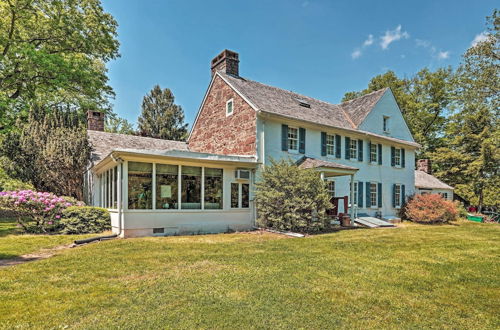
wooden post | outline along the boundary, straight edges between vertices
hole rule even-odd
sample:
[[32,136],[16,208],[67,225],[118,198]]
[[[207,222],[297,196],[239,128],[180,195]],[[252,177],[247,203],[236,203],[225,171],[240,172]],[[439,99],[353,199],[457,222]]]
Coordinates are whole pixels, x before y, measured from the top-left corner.
[[351,210],[350,214],[351,220],[351,225],[354,226],[354,217],[355,213],[354,208],[354,174],[351,174],[350,187],[350,198]]

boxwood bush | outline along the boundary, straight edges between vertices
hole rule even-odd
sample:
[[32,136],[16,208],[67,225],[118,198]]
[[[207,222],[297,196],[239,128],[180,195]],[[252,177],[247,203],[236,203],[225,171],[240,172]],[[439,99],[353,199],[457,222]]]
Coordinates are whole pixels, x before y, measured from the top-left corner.
[[281,230],[308,233],[320,231],[326,227],[328,223],[326,209],[332,207],[329,201],[329,195],[325,185],[318,172],[310,169],[299,169],[291,160],[271,161],[271,165],[265,167],[256,185],[255,198],[258,209],[258,222],[260,226]]
[[69,207],[63,211],[62,218],[60,222],[61,228],[60,232],[64,234],[76,234],[99,233],[111,229],[110,213],[104,208],[89,206],[75,206],[73,207]]

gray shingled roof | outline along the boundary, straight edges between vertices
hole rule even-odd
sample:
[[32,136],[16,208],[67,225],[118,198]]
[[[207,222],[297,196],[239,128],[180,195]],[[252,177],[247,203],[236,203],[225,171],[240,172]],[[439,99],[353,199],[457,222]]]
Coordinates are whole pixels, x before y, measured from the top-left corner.
[[173,150],[187,150],[187,144],[184,142],[159,139],[154,138],[105,132],[100,131],[88,130],[87,133],[93,149],[91,157],[93,163],[96,164],[109,154],[116,149],[123,149],[128,148],[146,150],[160,150],[164,151]]
[[[385,92],[387,88],[374,92],[353,100],[338,105],[325,102],[303,95],[264,84],[244,78],[231,75],[219,71],[218,73],[234,88],[242,94],[256,107],[261,111],[325,125],[348,129],[357,129],[360,124]],[[309,104],[310,108],[302,106],[298,102],[303,102]]]
[[321,168],[319,167],[327,168],[333,168],[351,170],[358,170],[357,168],[341,164],[335,162],[327,161],[322,160],[304,156],[296,162],[300,169]]
[[415,187],[419,188],[438,189],[455,189],[441,181],[437,178],[423,171],[417,170],[415,170]]

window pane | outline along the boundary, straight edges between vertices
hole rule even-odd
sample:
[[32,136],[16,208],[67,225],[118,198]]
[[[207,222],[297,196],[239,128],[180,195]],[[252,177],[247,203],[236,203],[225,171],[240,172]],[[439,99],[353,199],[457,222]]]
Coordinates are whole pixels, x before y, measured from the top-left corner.
[[249,184],[242,184],[242,208],[248,208],[249,206]]
[[352,158],[356,159],[358,157],[357,152],[357,144],[358,144],[357,140],[353,139],[351,139],[350,142],[350,156],[351,160]]
[[205,177],[204,190],[205,188],[204,197],[204,209],[223,209],[223,170],[221,169],[205,168]]
[[371,183],[370,186],[370,203],[373,207],[374,206],[378,205],[377,194],[377,184],[375,183]]
[[298,150],[298,129],[289,127],[288,130],[288,149],[291,150]]
[[326,149],[327,155],[334,155],[335,151],[334,145],[335,137],[334,135],[327,135],[326,138]]
[[370,161],[373,162],[377,162],[377,144],[373,144],[373,142],[370,146]]
[[181,189],[181,209],[201,209],[201,167],[182,166]]
[[176,165],[156,164],[156,209],[178,209],[178,166]]
[[117,168],[116,166],[113,170],[113,204],[112,206],[115,210],[117,207],[117,202],[118,198],[117,194],[118,178]]
[[237,183],[231,183],[231,208],[238,208],[239,206],[238,198],[239,196],[239,184]]
[[152,163],[128,162],[128,209],[152,209]]

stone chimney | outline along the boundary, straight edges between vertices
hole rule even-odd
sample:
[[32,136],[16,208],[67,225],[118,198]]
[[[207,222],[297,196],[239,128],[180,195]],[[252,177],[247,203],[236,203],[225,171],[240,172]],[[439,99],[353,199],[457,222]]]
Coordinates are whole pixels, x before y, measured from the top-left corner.
[[222,72],[236,76],[239,76],[239,54],[235,52],[226,49],[214,58],[211,62],[211,75],[213,76],[217,70]]
[[88,130],[103,131],[104,131],[104,126],[105,114],[101,112],[89,110],[87,112],[87,118]]
[[419,159],[417,162],[417,170],[425,172],[429,174],[433,174],[432,173],[431,161],[428,159]]

